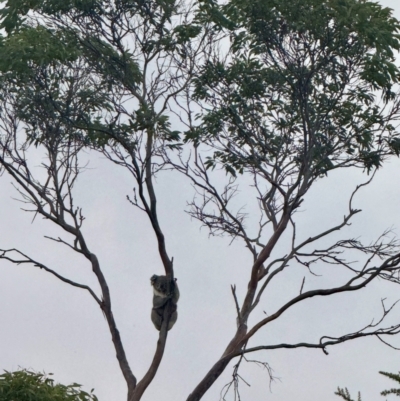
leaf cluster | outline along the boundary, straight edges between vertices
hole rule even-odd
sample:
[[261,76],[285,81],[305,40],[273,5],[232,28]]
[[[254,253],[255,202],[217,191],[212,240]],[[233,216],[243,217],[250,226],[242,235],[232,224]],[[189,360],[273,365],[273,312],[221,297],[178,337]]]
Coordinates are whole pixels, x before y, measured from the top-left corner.
[[67,63],[75,61],[81,54],[81,50],[77,45],[75,38],[66,31],[58,30],[54,30],[40,25],[35,27],[25,26],[12,35],[6,37],[2,37],[0,41],[0,73],[15,76],[28,76],[35,73],[35,67],[44,67],[60,63]]
[[24,369],[19,371],[11,372],[5,371],[0,377],[0,401],[77,401],[98,401],[97,397],[93,394],[93,390],[89,393],[80,389],[81,385],[74,383],[69,385],[55,384],[53,379],[44,374],[29,371]]
[[[397,374],[390,373],[381,371],[379,373],[393,380],[399,384],[400,384],[400,372]],[[394,389],[385,390],[381,392],[381,395],[384,396],[391,394],[395,394],[396,396],[400,396],[400,388],[392,388]]]
[[[351,397],[351,396],[347,388],[343,389],[342,388],[338,388],[337,392],[334,393],[339,396],[345,400],[346,401],[354,401]],[[388,373],[388,372],[379,371],[379,373],[395,381],[400,384],[400,371],[399,374]],[[381,396],[386,396],[392,394],[397,395],[395,396],[400,396],[400,389],[398,389],[392,388],[394,389],[385,390],[381,392]],[[362,401],[360,392],[359,391],[357,401]]]
[[215,6],[231,23],[229,30],[231,44],[228,56],[206,60],[201,74],[195,80],[195,98],[212,106],[201,117],[203,129],[187,131],[186,140],[192,141],[200,139],[209,143],[218,143],[219,149],[209,162],[209,166],[221,163],[227,169],[238,171],[267,163],[275,163],[289,154],[299,169],[309,162],[314,176],[318,176],[344,163],[354,164],[368,169],[379,167],[387,153],[399,154],[398,133],[388,122],[385,106],[397,98],[394,88],[399,82],[400,72],[395,63],[394,55],[399,49],[399,23],[391,14],[391,10],[372,2],[355,0],[291,0],[283,2],[275,0],[251,1],[234,0],[223,6]]
[[[2,39],[0,50],[0,71],[4,80],[17,95],[21,111],[18,116],[28,125],[28,135],[36,141],[40,136],[37,119],[59,120],[90,146],[103,146],[117,138],[129,142],[133,147],[138,140],[134,137],[150,127],[167,147],[179,148],[179,132],[171,128],[167,115],[154,112],[154,100],[148,102],[142,88],[144,80],[142,69],[143,59],[151,60],[174,52],[180,59],[186,56],[185,46],[203,30],[198,19],[191,23],[172,24],[171,19],[177,12],[178,2],[174,0],[137,1],[133,0],[106,1],[86,0],[71,0],[67,1],[49,0],[34,1],[20,0],[16,2],[6,1],[1,13],[1,25],[8,35]],[[127,116],[122,102],[129,97],[138,99],[138,107]],[[135,36],[142,53],[134,45],[132,52],[122,38],[129,35]],[[65,101],[66,88],[71,88],[71,79],[74,80],[74,97],[68,105]],[[81,70],[88,76],[84,85]],[[59,134],[65,136],[67,129],[59,130]],[[39,75],[46,77],[38,82]],[[71,102],[78,107],[71,108]],[[140,38],[144,31],[146,37]],[[54,71],[62,71],[61,75]]]

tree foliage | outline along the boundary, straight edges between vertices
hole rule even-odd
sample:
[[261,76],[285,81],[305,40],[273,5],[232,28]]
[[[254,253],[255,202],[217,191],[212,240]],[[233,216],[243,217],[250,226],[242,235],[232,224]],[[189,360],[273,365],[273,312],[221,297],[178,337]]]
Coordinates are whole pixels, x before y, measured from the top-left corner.
[[195,96],[211,105],[197,133],[207,143],[218,144],[219,148],[208,162],[209,167],[221,162],[232,173],[265,165],[287,165],[281,175],[290,170],[292,176],[297,176],[302,169],[308,170],[312,180],[336,168],[352,165],[372,169],[380,166],[385,156],[392,152],[399,154],[399,135],[389,122],[392,110],[387,113],[384,107],[396,97],[395,87],[399,79],[399,70],[395,63],[395,53],[399,48],[398,21],[391,17],[389,9],[384,9],[375,3],[355,1],[289,1],[285,2],[260,0],[252,2],[232,1],[222,7],[226,16],[232,20],[230,51],[226,58],[218,57],[207,61],[203,72],[196,80]]
[[[397,374],[380,371],[379,373],[391,379],[400,384],[400,372]],[[393,388],[389,390],[385,390],[381,392],[381,395],[384,396],[391,394],[395,394],[396,396],[400,396],[400,390],[398,387],[397,389]]]
[[97,397],[92,392],[88,393],[80,389],[81,385],[74,383],[70,385],[55,384],[53,379],[44,374],[29,371],[24,369],[17,371],[4,373],[0,375],[0,401],[60,401],[98,401]]
[[[344,400],[349,401],[353,401],[349,392],[347,388],[343,389],[342,388],[338,388],[337,392],[335,392],[335,394],[343,398]],[[396,374],[380,371],[379,373],[390,378],[398,383],[400,383],[400,374]],[[381,392],[381,395],[384,396],[391,394],[395,394],[396,396],[400,396],[400,389],[398,389],[392,388],[394,389],[385,390]],[[357,401],[362,401],[360,392],[359,391]]]

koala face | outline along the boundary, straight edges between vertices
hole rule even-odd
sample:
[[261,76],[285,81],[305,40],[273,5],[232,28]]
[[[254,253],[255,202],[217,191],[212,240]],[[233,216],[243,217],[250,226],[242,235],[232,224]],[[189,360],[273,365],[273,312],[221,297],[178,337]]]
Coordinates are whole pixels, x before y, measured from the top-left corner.
[[156,294],[157,295],[162,297],[166,297],[167,295],[168,287],[167,278],[168,277],[164,276],[153,275],[150,280]]

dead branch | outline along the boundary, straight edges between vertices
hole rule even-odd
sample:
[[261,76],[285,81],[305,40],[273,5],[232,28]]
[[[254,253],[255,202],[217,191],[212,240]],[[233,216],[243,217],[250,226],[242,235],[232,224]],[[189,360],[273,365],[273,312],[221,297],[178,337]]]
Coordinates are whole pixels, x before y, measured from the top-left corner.
[[[60,280],[75,287],[81,288],[87,290],[90,294],[93,297],[100,307],[102,306],[102,302],[92,289],[86,285],[80,284],[64,277],[55,271],[29,257],[20,251],[16,249],[9,249],[5,250],[0,248],[0,259],[7,260],[17,265],[24,264],[31,264],[34,266],[44,270],[58,278]],[[25,258],[23,259],[16,259],[7,255],[14,252]]]

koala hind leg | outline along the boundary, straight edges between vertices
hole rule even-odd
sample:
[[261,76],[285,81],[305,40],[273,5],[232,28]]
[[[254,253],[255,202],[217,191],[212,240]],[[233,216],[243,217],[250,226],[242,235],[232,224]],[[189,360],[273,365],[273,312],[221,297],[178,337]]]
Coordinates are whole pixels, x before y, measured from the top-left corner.
[[[156,329],[159,331],[161,330],[161,326],[163,321],[164,309],[156,308],[152,308],[151,315],[151,319]],[[171,315],[168,325],[168,331],[173,327],[177,320],[178,315],[176,309]]]
[[159,331],[161,330],[162,320],[163,320],[163,316],[162,314],[163,310],[161,308],[161,315],[159,312],[160,310],[158,309],[152,308],[151,313],[151,319],[156,329]]
[[171,315],[170,320],[169,318],[168,329],[169,330],[173,327],[177,320],[178,315],[176,309]]

